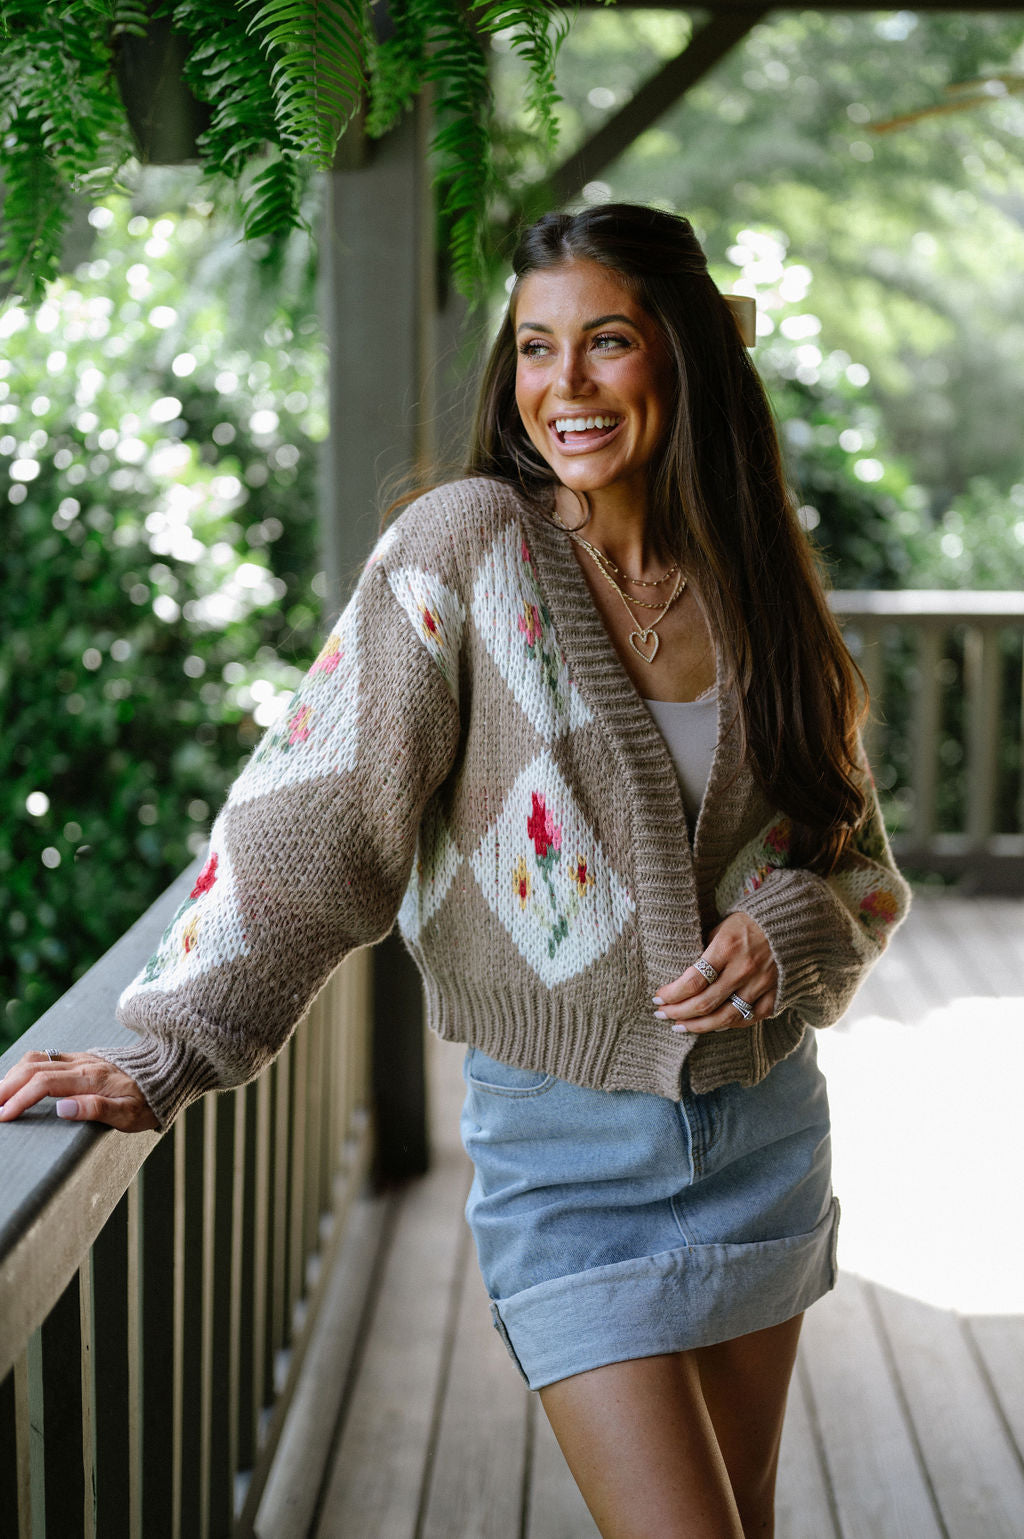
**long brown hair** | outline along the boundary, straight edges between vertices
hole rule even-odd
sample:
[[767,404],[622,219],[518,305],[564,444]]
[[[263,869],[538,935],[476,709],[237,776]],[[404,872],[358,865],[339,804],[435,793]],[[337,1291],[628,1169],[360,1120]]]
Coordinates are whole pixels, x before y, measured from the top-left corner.
[[737,695],[748,763],[772,804],[790,817],[793,829],[792,862],[828,874],[866,813],[857,735],[866,690],[828,605],[815,552],[799,523],[785,475],[771,407],[728,306],[707,272],[706,258],[687,219],[642,206],[606,203],[574,214],[547,214],[523,233],[513,258],[516,286],[484,372],[467,470],[471,473],[502,477],[540,496],[555,477],[526,434],[515,401],[516,348],[514,320],[518,286],[527,274],[579,260],[594,261],[615,272],[657,323],[674,360],[677,406],[670,432],[651,471],[649,529],[657,555],[678,561],[697,591]]

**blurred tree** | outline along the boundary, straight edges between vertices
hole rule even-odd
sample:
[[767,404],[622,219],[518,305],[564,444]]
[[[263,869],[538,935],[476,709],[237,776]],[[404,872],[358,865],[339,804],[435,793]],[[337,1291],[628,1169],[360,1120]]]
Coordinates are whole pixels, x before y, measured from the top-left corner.
[[308,242],[294,239],[273,286],[237,243],[237,231],[193,193],[191,206],[179,207],[192,175],[145,177],[135,211],[123,198],[91,210],[94,250],[33,312],[11,307],[0,317],[0,496],[6,505],[0,587],[5,626],[0,641],[0,680],[8,729],[0,742],[0,925],[6,1038],[16,1036],[105,948],[198,849],[240,758],[280,709],[318,644],[319,602],[316,593],[316,442],[325,432],[322,355]]

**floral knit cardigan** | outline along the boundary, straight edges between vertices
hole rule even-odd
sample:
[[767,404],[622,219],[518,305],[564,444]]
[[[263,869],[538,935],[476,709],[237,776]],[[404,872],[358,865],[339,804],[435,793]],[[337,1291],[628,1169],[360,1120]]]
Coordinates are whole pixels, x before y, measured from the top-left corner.
[[[120,998],[119,1018],[142,1035],[139,1044],[105,1054],[136,1079],[163,1126],[200,1093],[244,1082],[268,1063],[348,950],[381,939],[396,919],[422,973],[430,1025],[445,1038],[473,1043],[494,1057],[585,1085],[678,1097],[684,1060],[698,1093],[732,1080],[750,1086],[797,1045],[806,1025],[825,1026],[839,1017],[905,911],[909,892],[892,863],[877,804],[839,869],[829,879],[788,867],[788,822],[767,804],[741,759],[729,692],[720,689],[718,744],[691,848],[676,775],[665,743],[613,650],[565,534],[505,484],[477,478],[444,486],[414,503],[378,541],[351,601],[283,716],[258,745],[214,824],[206,866],[147,967]],[[734,909],[748,912],[768,937],[779,972],[776,1016],[767,1022],[705,1037],[675,1033],[653,1017],[652,994],[700,955],[709,928]]]

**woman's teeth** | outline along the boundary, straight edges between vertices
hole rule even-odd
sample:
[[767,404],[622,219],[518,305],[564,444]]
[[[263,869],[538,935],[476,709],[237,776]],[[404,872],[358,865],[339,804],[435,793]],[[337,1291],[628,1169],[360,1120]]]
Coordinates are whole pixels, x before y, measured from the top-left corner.
[[597,428],[601,429],[614,427],[621,419],[616,416],[597,415],[584,417],[568,417],[555,419],[555,428],[558,433],[587,431]]

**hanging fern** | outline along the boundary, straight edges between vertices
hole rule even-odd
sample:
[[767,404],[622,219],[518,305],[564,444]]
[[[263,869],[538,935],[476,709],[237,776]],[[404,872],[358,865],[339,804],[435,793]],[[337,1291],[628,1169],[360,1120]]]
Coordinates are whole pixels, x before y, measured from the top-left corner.
[[481,241],[493,179],[491,148],[494,120],[485,49],[487,38],[501,31],[528,68],[526,104],[540,142],[553,147],[557,130],[554,64],[569,21],[553,0],[412,0],[393,0],[386,21],[391,34],[377,39],[378,0],[93,0],[0,0],[0,174],[6,191],[0,237],[0,274],[7,291],[34,303],[59,267],[70,193],[107,191],[134,148],[116,84],[116,62],[125,38],[144,38],[153,20],[169,21],[186,42],[185,83],[211,114],[197,147],[206,171],[230,177],[240,188],[245,235],[278,238],[301,221],[301,192],[308,168],[330,168],[339,137],[361,107],[371,136],[387,133],[425,85],[431,87],[437,122],[432,148],[443,235],[457,283],[468,292],[484,272]]

